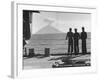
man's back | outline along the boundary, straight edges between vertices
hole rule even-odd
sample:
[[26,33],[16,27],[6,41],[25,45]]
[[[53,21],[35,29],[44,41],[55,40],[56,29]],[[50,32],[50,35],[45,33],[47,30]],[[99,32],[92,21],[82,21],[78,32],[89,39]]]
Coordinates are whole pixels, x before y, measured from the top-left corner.
[[79,40],[80,36],[78,32],[76,33],[74,33],[74,40]]
[[87,33],[85,32],[81,32],[81,38],[82,40],[87,38]]
[[73,37],[73,33],[72,32],[68,32],[67,34],[67,38],[70,39],[74,38]]

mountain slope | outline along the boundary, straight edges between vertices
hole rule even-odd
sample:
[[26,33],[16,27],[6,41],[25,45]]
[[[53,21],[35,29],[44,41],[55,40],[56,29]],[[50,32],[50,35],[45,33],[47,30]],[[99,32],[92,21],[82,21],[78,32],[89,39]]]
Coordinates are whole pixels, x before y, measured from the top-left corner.
[[62,33],[62,32],[55,28],[49,25],[45,26],[47,27],[44,27],[37,32],[35,33],[38,34],[51,34],[58,33]]

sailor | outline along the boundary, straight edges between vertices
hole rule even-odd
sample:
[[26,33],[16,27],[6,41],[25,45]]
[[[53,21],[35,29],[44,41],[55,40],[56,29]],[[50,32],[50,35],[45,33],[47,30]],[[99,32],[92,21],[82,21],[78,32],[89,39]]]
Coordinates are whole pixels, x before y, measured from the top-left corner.
[[85,31],[84,27],[82,27],[81,37],[82,43],[82,52],[83,54],[87,53],[86,42],[87,37],[87,33]]
[[66,40],[68,39],[68,54],[72,54],[73,50],[73,35],[72,28],[69,28],[69,32],[67,33]]
[[76,56],[79,52],[79,40],[80,36],[79,33],[78,33],[76,28],[75,27],[75,32],[73,37],[74,39],[74,52]]

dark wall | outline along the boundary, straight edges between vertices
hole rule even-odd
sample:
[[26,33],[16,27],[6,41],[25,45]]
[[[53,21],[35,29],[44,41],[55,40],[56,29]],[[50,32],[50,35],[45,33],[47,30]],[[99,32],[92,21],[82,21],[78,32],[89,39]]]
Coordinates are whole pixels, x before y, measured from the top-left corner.
[[29,40],[31,36],[30,27],[30,23],[32,23],[32,13],[41,13],[39,11],[33,10],[23,10],[23,37],[25,40]]
[[31,33],[30,34],[30,29],[29,16],[29,11],[23,10],[23,38],[26,40],[30,39]]

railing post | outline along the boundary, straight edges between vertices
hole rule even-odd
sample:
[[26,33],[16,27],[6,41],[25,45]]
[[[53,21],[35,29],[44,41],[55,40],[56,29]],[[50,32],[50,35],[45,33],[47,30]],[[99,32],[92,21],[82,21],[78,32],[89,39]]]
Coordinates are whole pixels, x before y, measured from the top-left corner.
[[34,52],[34,48],[30,48],[32,49],[29,49],[29,57],[33,57],[35,55]]
[[45,48],[45,55],[46,57],[50,56],[50,48]]

